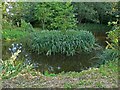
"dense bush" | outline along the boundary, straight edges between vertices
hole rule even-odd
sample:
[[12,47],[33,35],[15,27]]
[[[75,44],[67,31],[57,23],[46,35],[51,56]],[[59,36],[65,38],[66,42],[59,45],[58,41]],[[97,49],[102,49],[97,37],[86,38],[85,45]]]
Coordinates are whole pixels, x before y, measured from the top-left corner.
[[95,39],[91,32],[85,31],[77,31],[71,30],[64,32],[65,33],[58,31],[44,31],[38,32],[31,34],[31,35],[28,41],[29,41],[28,45],[32,51],[37,52],[39,54],[43,53],[42,54],[46,53],[46,55],[59,54],[74,55],[75,53],[86,52],[90,51],[93,47],[95,43]]

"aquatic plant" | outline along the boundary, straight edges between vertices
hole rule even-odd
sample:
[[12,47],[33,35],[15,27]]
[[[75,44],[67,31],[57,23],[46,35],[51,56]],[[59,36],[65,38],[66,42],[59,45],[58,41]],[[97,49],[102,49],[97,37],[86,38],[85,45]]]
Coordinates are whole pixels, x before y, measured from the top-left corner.
[[27,38],[28,43],[27,41],[27,47],[29,47],[33,52],[37,52],[39,54],[53,55],[58,54],[63,54],[68,55],[66,56],[77,54],[75,53],[87,52],[92,51],[90,50],[94,47],[95,41],[95,39],[92,33],[87,31],[80,31],[70,30],[65,32],[57,31],[44,31],[32,33],[28,39]]

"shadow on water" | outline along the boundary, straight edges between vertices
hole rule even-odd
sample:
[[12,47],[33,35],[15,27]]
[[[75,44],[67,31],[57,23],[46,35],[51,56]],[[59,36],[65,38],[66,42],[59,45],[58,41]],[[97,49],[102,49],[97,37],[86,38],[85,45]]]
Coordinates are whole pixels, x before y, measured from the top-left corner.
[[[27,51],[27,49],[23,46],[21,50],[22,50],[22,52],[17,59],[18,60],[24,60],[24,64],[25,63],[29,64],[32,63],[36,69],[43,73],[46,71],[50,72],[51,73],[59,73],[63,71],[65,72],[72,71],[80,72],[81,71],[90,68],[88,67],[92,67],[96,65],[99,61],[99,59],[93,57],[97,57],[97,54],[98,56],[100,52],[98,51],[94,51],[87,54],[86,53],[82,53],[78,55],[71,56],[57,55],[48,56],[44,55],[39,55],[35,53],[30,53],[32,52]],[[21,43],[19,42],[4,42],[2,43],[3,45],[2,54],[3,60],[6,60],[11,57],[11,53],[9,49],[10,49],[11,45],[14,44]],[[98,36],[99,43],[103,45],[104,47],[105,43],[105,36],[101,36],[99,38]],[[102,39],[100,38],[102,37]]]
[[105,48],[106,44],[107,45],[105,41],[107,40],[106,37],[107,37],[106,32],[93,32],[94,35],[96,39],[98,44],[104,48]]
[[83,54],[83,53],[79,55],[69,56],[59,55],[51,56],[39,55],[39,56],[36,54],[31,54],[31,56],[33,61],[39,63],[39,68],[42,70],[46,71],[48,70],[49,72],[53,72],[58,73],[63,71],[66,72],[71,71],[75,71],[79,72],[83,70],[84,69],[86,69],[93,66],[97,61],[98,60],[92,60],[91,58],[95,56],[95,52],[93,55],[93,53],[89,54]]

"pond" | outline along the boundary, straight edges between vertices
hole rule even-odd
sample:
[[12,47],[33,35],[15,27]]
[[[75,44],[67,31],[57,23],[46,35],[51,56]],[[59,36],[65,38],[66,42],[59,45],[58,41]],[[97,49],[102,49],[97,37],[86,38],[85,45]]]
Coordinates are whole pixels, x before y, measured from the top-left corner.
[[[91,52],[86,54],[87,53],[82,53],[78,55],[71,56],[57,55],[48,56],[44,55],[39,55],[35,53],[30,52],[27,48],[24,48],[24,44],[21,49],[22,51],[19,56],[18,55],[17,61],[25,61],[23,62],[30,64],[28,63],[32,63],[34,65],[35,69],[36,69],[43,73],[46,71],[48,71],[50,73],[59,73],[63,71],[65,72],[72,71],[80,72],[81,71],[97,65],[99,61],[99,59],[97,58],[100,53],[100,50]],[[20,44],[20,42],[14,41],[10,42],[6,41],[8,42],[3,41],[2,44],[2,59],[5,60],[6,60],[11,57],[12,53],[10,52],[10,48],[13,44],[18,45],[16,44]],[[105,44],[105,36],[97,35],[97,37],[95,38],[97,38],[99,43],[104,46]]]

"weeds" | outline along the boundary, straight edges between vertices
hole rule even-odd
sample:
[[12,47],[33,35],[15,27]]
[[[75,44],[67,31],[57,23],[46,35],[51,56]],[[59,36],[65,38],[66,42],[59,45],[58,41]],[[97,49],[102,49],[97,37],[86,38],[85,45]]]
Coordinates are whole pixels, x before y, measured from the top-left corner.
[[17,75],[23,70],[25,69],[29,71],[34,67],[31,65],[26,65],[22,63],[16,64],[15,65],[15,61],[17,57],[21,51],[22,50],[17,50],[11,57],[9,60],[2,61],[1,59],[0,73],[0,77],[3,79],[8,79]]

